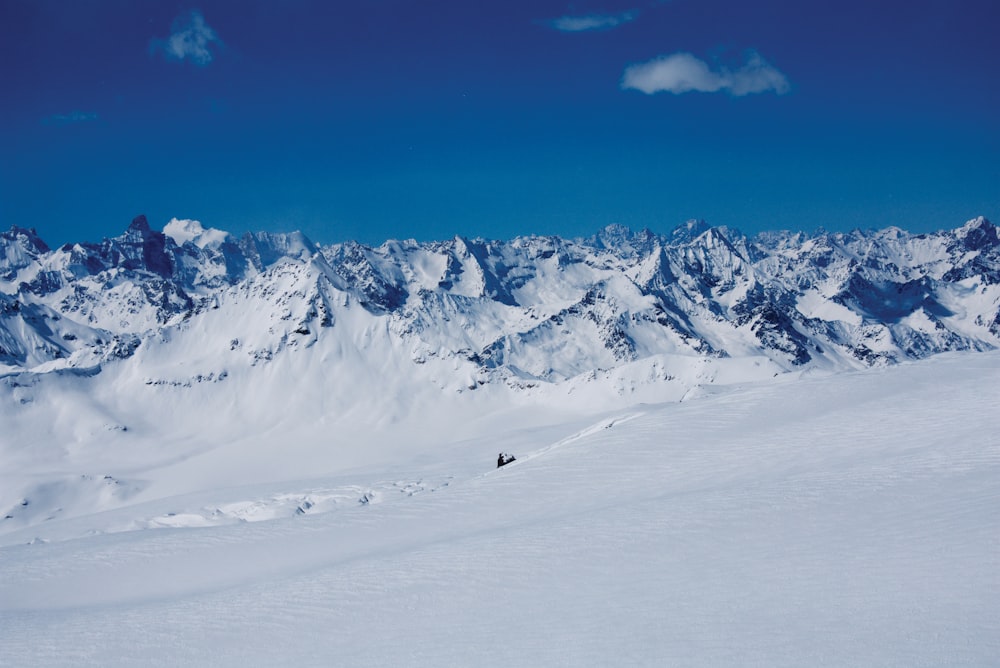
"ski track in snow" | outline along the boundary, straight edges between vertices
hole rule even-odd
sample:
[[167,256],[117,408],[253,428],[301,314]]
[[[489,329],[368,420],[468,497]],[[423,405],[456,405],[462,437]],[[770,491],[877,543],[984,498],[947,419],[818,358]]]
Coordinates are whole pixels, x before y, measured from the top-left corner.
[[[467,458],[426,477],[358,473],[332,480],[225,491],[161,500],[63,521],[69,541],[0,547],[0,666],[75,665],[380,665],[993,666],[1000,655],[1000,395],[1000,354],[950,356],[879,371],[751,385],[681,403],[638,406],[551,440],[552,429],[518,434],[515,464],[493,470],[494,451],[515,440],[502,433],[484,433],[475,448],[482,457],[478,469]],[[169,515],[143,512],[165,506],[178,508],[174,527],[111,533],[124,517],[150,528]],[[46,532],[50,527],[38,524],[3,538]],[[100,533],[76,538],[82,528]]]
[[553,450],[557,449],[593,435],[603,430],[610,429],[617,425],[625,423],[643,415],[643,413],[627,413],[617,417],[603,419],[595,424],[558,441],[533,452],[520,456],[514,461],[504,466],[515,466],[520,462],[524,462],[547,454]]

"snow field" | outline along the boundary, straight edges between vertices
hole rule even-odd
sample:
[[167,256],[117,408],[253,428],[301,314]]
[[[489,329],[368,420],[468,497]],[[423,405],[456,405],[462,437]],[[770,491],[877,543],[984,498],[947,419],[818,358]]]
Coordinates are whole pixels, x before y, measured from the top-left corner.
[[[534,429],[484,430],[476,440],[420,446],[412,459],[392,466],[374,462],[325,480],[285,481],[160,498],[8,533],[0,550],[0,665],[494,665],[989,666],[1000,656],[1000,421],[1000,354],[947,355],[919,363],[859,373],[755,383],[678,403],[636,405],[607,415]],[[181,518],[175,528],[141,529],[170,508],[206,518],[208,508],[229,509],[230,522],[195,528]],[[151,488],[167,489],[172,469],[150,469]],[[314,513],[288,512],[292,502],[326,499]],[[493,468],[497,451],[510,450],[519,460],[501,469]],[[25,544],[32,532],[53,542]],[[360,502],[369,490],[380,503]],[[127,517],[139,524],[121,532]]]

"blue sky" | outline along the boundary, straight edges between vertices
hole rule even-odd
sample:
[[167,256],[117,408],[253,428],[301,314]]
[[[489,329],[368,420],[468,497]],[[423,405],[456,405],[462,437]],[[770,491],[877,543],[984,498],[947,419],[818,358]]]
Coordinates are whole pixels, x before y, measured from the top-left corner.
[[501,238],[533,233],[584,236],[611,222],[663,232],[692,217],[753,232],[765,229],[844,230],[895,225],[917,232],[953,227],[978,214],[1000,219],[1000,11],[994,1],[729,0],[480,2],[411,0],[313,1],[0,0],[0,225],[34,226],[51,245],[116,235],[140,212],[158,228],[175,216],[234,231],[301,229],[317,241],[451,238],[456,234]]

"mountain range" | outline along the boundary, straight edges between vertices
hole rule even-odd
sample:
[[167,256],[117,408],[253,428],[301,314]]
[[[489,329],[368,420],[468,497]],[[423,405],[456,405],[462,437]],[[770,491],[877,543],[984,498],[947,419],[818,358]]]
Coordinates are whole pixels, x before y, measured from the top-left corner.
[[1000,349],[1000,243],[995,225],[980,217],[954,230],[916,236],[895,228],[845,234],[773,232],[749,238],[735,230],[689,221],[665,236],[612,225],[585,239],[532,236],[505,241],[460,238],[440,242],[388,241],[376,248],[352,242],[321,247],[300,233],[231,235],[188,220],[173,220],[156,232],[141,215],[119,237],[50,249],[34,230],[15,227],[0,236],[0,534],[135,503],[244,485],[285,483],[356,470],[420,470],[428,460],[495,466],[498,446],[517,455],[567,425],[762,384],[883,367],[951,351]]
[[[889,364],[955,350],[986,350],[1000,346],[1000,240],[995,226],[981,216],[954,230],[914,235],[897,228],[843,234],[774,232],[749,237],[736,230],[689,220],[667,236],[612,225],[585,239],[533,236],[503,241],[459,238],[440,242],[388,241],[376,248],[353,242],[321,246],[301,234],[247,233],[240,237],[187,220],[171,220],[160,233],[139,215],[122,235],[95,243],[72,243],[51,250],[33,229],[14,227],[0,234],[0,374],[70,370],[95,374],[110,363],[142,365],[144,349],[159,348],[158,358],[199,347],[203,356],[227,357],[216,375],[232,364],[264,365],[330,338],[354,356],[383,355],[372,335],[408,359],[397,374],[435,359],[447,359],[469,380],[468,387],[500,382],[515,387],[562,383],[639,363],[672,375],[664,356],[694,360],[755,359],[775,373],[806,368],[838,370]],[[177,345],[192,336],[204,345]]]

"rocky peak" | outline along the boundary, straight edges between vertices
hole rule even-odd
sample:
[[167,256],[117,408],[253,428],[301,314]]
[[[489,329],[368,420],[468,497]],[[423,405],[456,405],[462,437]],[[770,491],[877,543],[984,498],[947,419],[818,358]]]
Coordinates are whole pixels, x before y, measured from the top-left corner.
[[27,229],[16,226],[12,226],[8,232],[0,232],[0,280],[11,280],[21,268],[28,266],[51,249],[38,236],[34,229]]
[[128,232],[137,232],[143,235],[150,234],[151,230],[146,217],[143,213],[134,218],[128,228]]
[[619,223],[613,223],[606,226],[595,235],[586,240],[587,245],[602,250],[607,250],[621,257],[633,257],[648,254],[657,245],[658,237],[646,228],[636,232],[627,226]]
[[48,252],[50,249],[46,243],[40,238],[34,228],[23,228],[13,224],[8,232],[0,232],[0,245],[4,245],[8,243],[18,243],[23,249],[32,251],[37,254]]
[[712,228],[704,219],[691,219],[674,228],[670,236],[671,245],[679,245],[689,243],[702,234]]
[[989,220],[981,216],[967,222],[967,223],[956,231],[956,236],[961,239],[966,249],[971,251],[980,250],[986,247],[998,245],[998,238],[997,229]]

